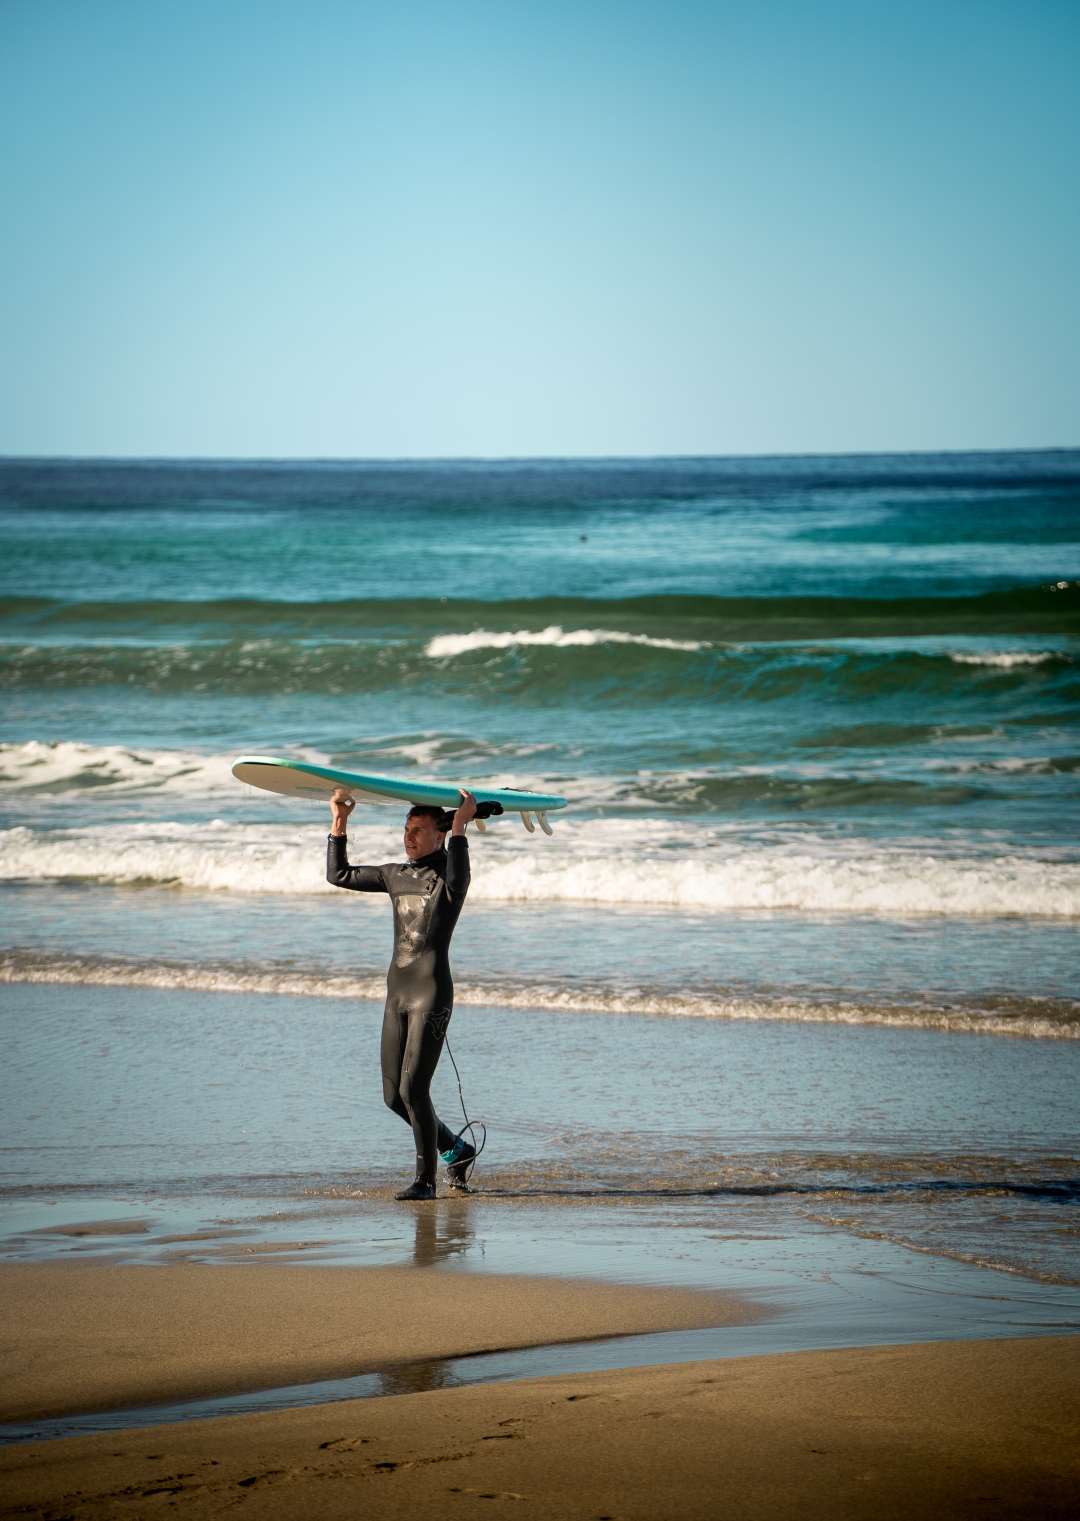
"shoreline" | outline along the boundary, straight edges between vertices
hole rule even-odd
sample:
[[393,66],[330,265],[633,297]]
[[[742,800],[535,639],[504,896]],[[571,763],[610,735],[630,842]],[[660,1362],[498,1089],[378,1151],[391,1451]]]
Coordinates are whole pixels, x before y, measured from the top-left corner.
[[479,1354],[660,1332],[747,1325],[771,1318],[771,1311],[747,1298],[705,1289],[630,1286],[565,1278],[475,1274],[463,1277],[428,1267],[334,1267],[258,1263],[252,1272],[192,1263],[152,1267],[55,1261],[28,1265],[0,1264],[0,1294],[6,1310],[1,1341],[0,1422],[12,1423],[141,1407],[301,1385]]

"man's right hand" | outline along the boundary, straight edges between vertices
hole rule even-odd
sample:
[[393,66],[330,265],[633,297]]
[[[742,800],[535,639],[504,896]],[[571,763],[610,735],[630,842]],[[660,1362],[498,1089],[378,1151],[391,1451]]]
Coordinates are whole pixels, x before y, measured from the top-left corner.
[[347,834],[347,825],[349,817],[356,805],[355,800],[345,793],[335,793],[330,801],[332,813],[332,835],[343,836]]

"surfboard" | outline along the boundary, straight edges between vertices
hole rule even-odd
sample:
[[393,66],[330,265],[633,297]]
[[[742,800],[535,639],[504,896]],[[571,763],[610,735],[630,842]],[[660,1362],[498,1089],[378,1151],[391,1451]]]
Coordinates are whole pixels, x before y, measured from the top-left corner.
[[[457,786],[408,778],[390,777],[334,769],[288,758],[252,755],[239,757],[232,766],[232,773],[242,783],[286,796],[327,801],[340,790],[360,802],[371,804],[409,803],[433,805],[452,810],[460,804],[461,796]],[[504,788],[496,789],[470,788],[479,804],[497,805],[500,811],[519,813],[527,830],[533,831],[532,814],[536,816],[544,833],[551,833],[546,817],[547,812],[567,807],[567,799],[558,796]],[[496,810],[485,810],[491,818]],[[483,828],[483,820],[478,818],[478,827]]]

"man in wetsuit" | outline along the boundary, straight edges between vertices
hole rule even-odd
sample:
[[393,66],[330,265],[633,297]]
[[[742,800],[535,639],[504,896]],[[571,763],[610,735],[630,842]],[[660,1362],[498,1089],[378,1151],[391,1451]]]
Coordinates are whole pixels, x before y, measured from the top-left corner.
[[[327,879],[333,885],[356,891],[388,893],[394,912],[394,952],[387,976],[387,990],[381,1044],[384,1102],[413,1128],[416,1151],[416,1181],[395,1196],[400,1200],[435,1199],[437,1159],[442,1152],[452,1189],[467,1191],[468,1164],[475,1156],[474,1147],[439,1121],[430,1098],[430,1084],[440,1057],[453,1007],[453,988],[448,959],[449,944],[470,883],[469,849],[465,829],[478,810],[474,796],[462,788],[462,803],[451,817],[438,807],[415,806],[406,819],[404,841],[407,863],[376,866],[351,866],[347,857],[347,821],[356,803],[350,798],[336,795],[331,802],[333,821],[327,850]],[[447,824],[451,824],[448,848],[443,848]]]

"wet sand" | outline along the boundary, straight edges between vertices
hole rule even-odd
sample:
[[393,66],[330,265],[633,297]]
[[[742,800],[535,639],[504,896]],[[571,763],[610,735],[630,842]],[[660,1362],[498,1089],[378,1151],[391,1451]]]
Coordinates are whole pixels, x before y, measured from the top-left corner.
[[737,1324],[763,1319],[767,1312],[747,1301],[710,1291],[627,1286],[506,1275],[462,1274],[412,1267],[210,1266],[194,1264],[155,1267],[49,1263],[0,1266],[0,1301],[4,1305],[0,1345],[0,1421],[17,1421],[280,1387],[471,1354],[612,1336]]
[[454,1389],[61,1441],[0,1451],[4,1514],[28,1517],[151,1517],[175,1511],[197,1519],[235,1511],[270,1521],[347,1517],[470,1518],[502,1515],[642,1521],[706,1518],[938,1521],[944,1517],[1073,1517],[1080,1501],[1080,1340],[1064,1338],[942,1343],[789,1354]]

